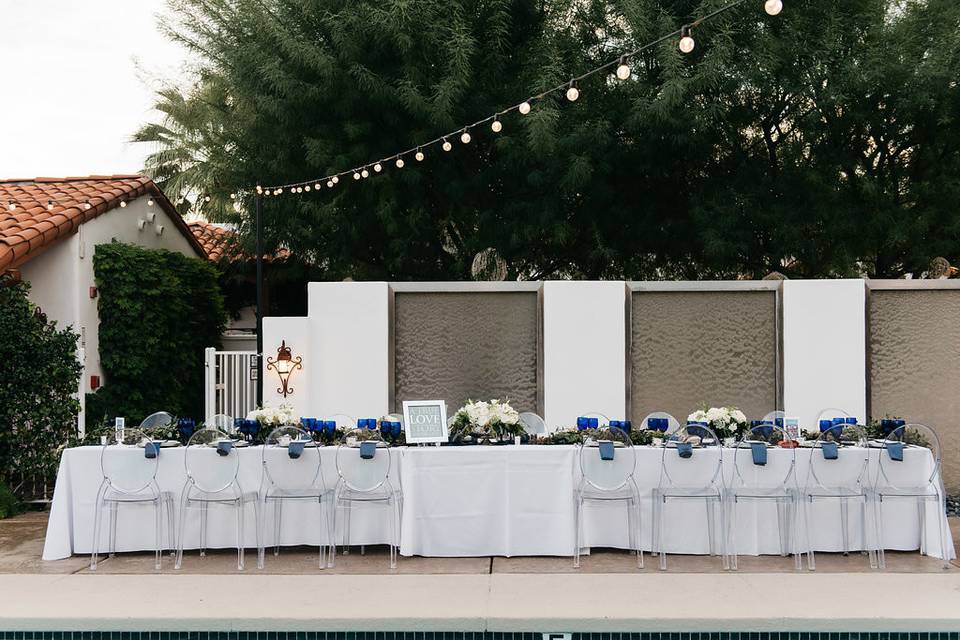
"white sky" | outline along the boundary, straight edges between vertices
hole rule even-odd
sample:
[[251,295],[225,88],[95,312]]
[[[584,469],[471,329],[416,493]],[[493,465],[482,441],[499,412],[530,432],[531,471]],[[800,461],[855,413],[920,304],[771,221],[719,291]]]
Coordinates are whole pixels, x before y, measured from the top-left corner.
[[168,41],[157,29],[157,14],[165,10],[164,0],[0,0],[0,61],[3,81],[0,85],[0,178],[61,177],[71,175],[130,173],[140,172],[144,156],[150,151],[145,145],[127,142],[141,123],[158,116],[150,108],[157,79],[184,78],[183,65],[188,55],[179,46]]

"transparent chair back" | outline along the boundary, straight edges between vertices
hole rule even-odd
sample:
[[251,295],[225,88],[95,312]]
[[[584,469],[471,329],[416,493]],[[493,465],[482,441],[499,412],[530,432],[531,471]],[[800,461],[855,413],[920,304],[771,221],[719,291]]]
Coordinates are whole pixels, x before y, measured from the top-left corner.
[[176,418],[171,414],[164,411],[159,411],[145,417],[139,426],[140,429],[147,429],[168,426],[174,424]]
[[[584,482],[597,490],[611,492],[622,488],[632,481],[636,465],[635,451],[628,433],[618,428],[602,429],[595,438],[591,437],[579,447],[578,456],[580,470]],[[600,442],[609,442],[613,444],[613,460],[605,460],[601,458]]]
[[[865,482],[869,455],[866,436],[862,426],[853,424],[844,424],[840,430],[832,428],[818,433],[810,450],[810,458],[806,483],[806,487],[835,488],[859,491]],[[826,459],[823,454],[823,443],[834,443],[838,445],[837,460]],[[858,460],[857,464],[836,464],[847,456],[856,456]],[[844,449],[841,444],[854,445],[856,449]],[[840,437],[836,437],[839,431]]]
[[156,494],[155,480],[159,464],[159,457],[147,458],[143,455],[130,455],[130,448],[139,447],[150,441],[141,429],[123,429],[119,446],[106,445],[101,448],[101,470],[110,487],[117,492],[128,494],[136,494],[150,489]]
[[233,417],[226,414],[216,414],[211,419],[209,426],[213,428],[218,429],[230,435],[235,435],[237,431],[235,425],[235,421]]
[[349,430],[356,428],[357,418],[347,414],[338,413],[322,418],[326,421],[334,421],[337,428]]
[[667,434],[671,434],[677,431],[681,426],[679,421],[672,415],[668,413],[660,411],[656,411],[649,414],[645,417],[641,423],[641,428],[649,430],[653,429],[650,422],[651,419],[666,419],[668,423],[667,431],[662,433]]
[[[351,490],[368,493],[383,489],[388,482],[392,462],[388,443],[382,440],[377,430],[355,429],[347,432],[342,443],[337,448],[335,459],[337,472],[344,486]],[[367,459],[362,458],[360,444],[363,440],[375,442],[376,448],[373,458]]]
[[[662,443],[660,488],[699,488],[720,486],[723,452],[721,442],[714,432],[707,426],[690,424],[681,426]],[[693,452],[690,458],[682,458],[677,450],[680,443],[689,443],[693,445]],[[690,464],[704,456],[709,456],[710,464]]]
[[284,426],[273,430],[267,437],[261,450],[265,485],[268,491],[272,488],[288,493],[295,493],[322,489],[321,456],[319,446],[305,446],[299,457],[291,458],[288,446],[293,442],[301,441],[312,445],[312,439],[306,431],[293,426]]
[[523,412],[519,414],[519,419],[523,426],[525,431],[529,435],[541,436],[546,435],[547,431],[546,424],[542,417],[533,412]]
[[[883,488],[898,490],[920,490],[927,487],[943,491],[940,477],[942,449],[939,437],[935,430],[928,426],[917,423],[911,423],[896,428],[886,435],[878,458],[876,485]],[[888,453],[889,444],[898,444],[903,446],[903,461],[894,461]],[[921,464],[920,456],[926,457]]]
[[605,415],[601,413],[593,412],[588,412],[580,415],[583,417],[590,418],[596,418],[598,421],[600,427],[602,427],[609,424],[609,418]]
[[224,431],[210,427],[206,427],[196,431],[190,438],[184,453],[185,472],[197,489],[209,493],[217,493],[236,486],[237,475],[239,470],[239,457],[235,448],[231,448],[227,456],[220,455],[217,450],[217,443],[222,440],[233,441]]
[[[780,443],[788,439],[783,428],[772,424],[754,426],[744,433],[741,439],[737,441],[733,453],[734,472],[730,488],[735,489],[748,486],[753,489],[780,489],[795,488],[796,448],[779,448]],[[754,464],[753,455],[753,444],[761,444],[767,446],[769,454],[771,449],[778,448],[777,455],[767,455],[765,465]]]

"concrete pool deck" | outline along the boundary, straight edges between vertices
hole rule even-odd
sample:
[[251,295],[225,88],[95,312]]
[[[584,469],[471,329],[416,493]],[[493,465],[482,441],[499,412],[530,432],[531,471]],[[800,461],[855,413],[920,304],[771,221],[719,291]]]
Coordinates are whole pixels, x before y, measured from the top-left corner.
[[[167,557],[162,573],[152,571],[152,554],[123,554],[104,562],[95,574],[86,570],[87,557],[44,563],[38,559],[45,517],[38,513],[0,523],[0,630],[45,631],[75,630],[152,631],[525,631],[590,632],[613,631],[960,631],[960,567],[940,568],[940,562],[910,554],[888,554],[888,572],[870,571],[863,556],[818,555],[818,572],[795,572],[779,558],[742,558],[740,572],[721,572],[718,558],[670,557],[671,572],[659,572],[650,557],[644,570],[635,569],[628,554],[616,552],[595,553],[580,571],[573,570],[569,558],[487,558],[453,559],[401,558],[398,572],[390,573],[382,550],[339,558],[337,571],[317,570],[312,550],[284,550],[278,558],[268,554],[266,570],[258,572],[251,552],[247,571],[237,572],[232,553],[185,556],[183,572],[174,572]],[[956,538],[960,530],[956,519],[950,520]]]

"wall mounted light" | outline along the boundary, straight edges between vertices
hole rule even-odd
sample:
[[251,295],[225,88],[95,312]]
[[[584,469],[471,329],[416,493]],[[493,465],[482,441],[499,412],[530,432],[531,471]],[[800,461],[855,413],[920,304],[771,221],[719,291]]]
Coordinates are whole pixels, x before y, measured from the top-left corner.
[[277,388],[277,393],[281,393],[285,398],[294,391],[289,385],[290,374],[296,369],[302,369],[302,358],[298,356],[295,360],[292,357],[291,349],[287,347],[284,339],[278,349],[276,359],[267,358],[267,370],[275,370],[280,378],[281,386]]

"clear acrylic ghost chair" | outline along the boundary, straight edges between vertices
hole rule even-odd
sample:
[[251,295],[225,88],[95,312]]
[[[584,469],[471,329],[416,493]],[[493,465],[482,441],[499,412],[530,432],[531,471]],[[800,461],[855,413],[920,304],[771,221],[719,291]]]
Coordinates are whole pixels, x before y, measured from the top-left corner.
[[[861,527],[861,548],[867,553],[871,568],[877,568],[876,552],[868,546],[867,534],[868,526],[868,506],[871,499],[868,476],[869,451],[865,434],[861,426],[854,424],[843,424],[818,433],[809,450],[809,462],[806,477],[800,489],[800,499],[802,504],[805,527],[807,563],[809,570],[814,571],[816,567],[812,536],[813,526],[811,515],[814,505],[818,502],[838,502],[844,556],[850,553],[849,529],[849,503],[853,502],[860,505]],[[824,444],[837,447],[837,459],[825,459]],[[835,413],[841,410],[829,409],[821,413],[821,419],[828,419],[822,416],[844,417]],[[845,448],[840,443],[847,443],[854,446]]]
[[[332,530],[336,535],[338,522],[342,520],[345,549],[350,546],[350,523],[353,506],[358,503],[384,506],[387,511],[389,538],[390,568],[395,569],[397,564],[398,538],[402,499],[400,490],[391,482],[392,460],[389,444],[382,440],[377,430],[355,429],[347,433],[342,443],[337,447],[335,459],[338,479],[334,492]],[[372,459],[363,458],[362,442],[373,442],[375,447]],[[333,567],[336,554],[336,536],[331,538],[331,548],[328,554],[328,567]]]
[[[579,446],[577,454],[580,476],[580,480],[575,490],[575,531],[574,568],[580,568],[580,551],[584,547],[583,534],[583,507],[588,502],[607,504],[614,502],[622,503],[627,511],[629,548],[636,553],[638,568],[644,568],[643,554],[639,540],[640,516],[639,510],[640,494],[634,476],[636,465],[636,454],[629,434],[618,428],[608,428],[602,430]],[[612,445],[612,459],[602,459],[603,452],[608,451],[607,445]]]
[[[720,440],[712,430],[703,425],[683,425],[676,430],[662,443],[660,477],[657,488],[652,491],[653,529],[653,551],[659,554],[659,567],[662,571],[667,569],[664,535],[665,531],[665,512],[668,504],[677,501],[701,501],[705,507],[710,555],[720,555],[725,569],[728,565],[724,536],[726,530],[723,503],[724,491],[722,475],[723,451]],[[692,455],[688,458],[681,458],[679,448],[684,444],[692,444]],[[720,518],[719,537],[716,524],[717,511]],[[697,463],[706,456],[707,461]]]
[[[239,464],[239,453],[227,433],[211,427],[206,427],[196,431],[189,439],[184,454],[184,463],[187,479],[182,490],[179,514],[179,527],[175,568],[181,569],[188,509],[193,508],[199,511],[200,527],[200,556],[206,556],[207,518],[209,506],[231,507],[236,513],[237,566],[241,571],[244,567],[245,526],[244,513],[247,503],[253,503],[255,510],[255,522],[259,524],[257,493],[244,491],[238,480]],[[217,445],[223,441],[227,454],[222,456]],[[257,548],[260,548],[259,525],[256,529]]]
[[668,424],[667,431],[663,432],[664,436],[675,433],[681,426],[679,421],[672,415],[668,413],[660,411],[656,411],[649,414],[644,418],[639,427],[646,430],[651,430],[654,428],[650,423],[650,419],[666,419]]
[[97,568],[102,532],[102,516],[105,508],[109,509],[109,553],[112,558],[116,550],[118,511],[121,505],[152,505],[154,510],[155,528],[155,569],[160,570],[163,549],[162,530],[163,515],[166,510],[168,546],[173,549],[173,505],[171,493],[161,490],[156,480],[160,454],[152,458],[145,457],[145,448],[152,441],[139,429],[124,429],[117,445],[104,445],[101,449],[100,463],[103,479],[98,491],[95,503],[94,527],[90,569],[94,572]]
[[[321,543],[319,550],[319,568],[324,569],[327,563],[325,555],[326,548],[332,538],[327,503],[332,500],[332,493],[326,486],[322,475],[320,450],[306,431],[293,426],[285,426],[273,430],[266,439],[261,449],[261,458],[263,469],[260,488],[258,494],[260,502],[259,515],[260,519],[261,545],[258,551],[258,567],[263,568],[265,552],[262,536],[266,530],[266,508],[269,503],[273,508],[274,556],[279,555],[282,529],[283,503],[289,501],[295,503],[315,503],[320,513],[321,521],[326,525],[327,531],[326,543]],[[298,444],[302,444],[302,450],[294,456]]]
[[[774,503],[777,511],[777,520],[781,556],[787,556],[793,547],[796,569],[801,570],[801,558],[797,535],[799,502],[796,480],[796,448],[779,448],[780,443],[787,440],[785,430],[773,424],[755,426],[744,433],[735,445],[733,452],[733,473],[725,498],[727,513],[726,543],[730,569],[738,570],[738,552],[736,542],[736,521],[738,504],[745,502]],[[764,461],[762,465],[754,461],[754,446],[766,448]]]
[[216,414],[211,419],[209,426],[213,428],[218,429],[232,436],[236,435],[237,430],[236,429],[234,418],[225,414]]
[[168,426],[174,424],[176,419],[172,414],[164,411],[160,411],[149,415],[143,419],[143,420],[138,427],[142,430]]
[[356,428],[357,421],[356,417],[341,413],[337,413],[323,418],[327,421],[335,421],[338,428],[343,428],[347,430]]
[[527,435],[540,437],[546,435],[547,431],[546,424],[542,417],[533,412],[523,412],[519,414],[519,419]]
[[[884,540],[882,513],[885,502],[908,500],[916,504],[920,536],[919,547],[921,555],[927,555],[927,505],[932,502],[936,508],[939,550],[944,569],[948,569],[953,538],[946,532],[940,516],[945,512],[945,492],[941,475],[941,445],[939,437],[935,430],[926,425],[913,423],[895,428],[885,437],[876,467],[876,475],[873,483],[878,562],[881,569],[885,568]],[[891,446],[900,451],[902,460],[893,460]]]

